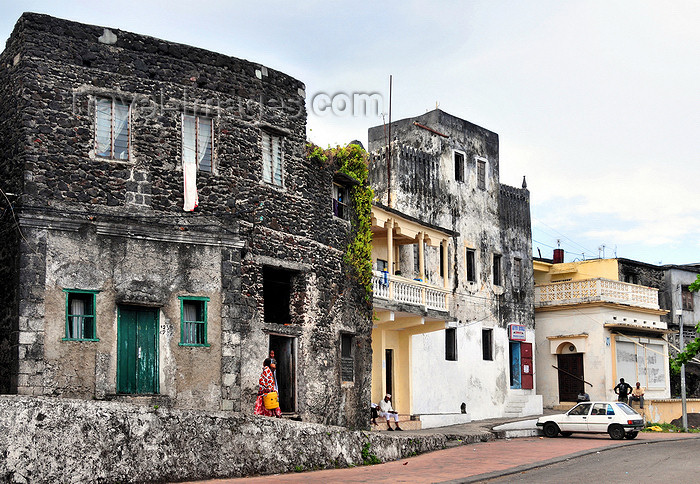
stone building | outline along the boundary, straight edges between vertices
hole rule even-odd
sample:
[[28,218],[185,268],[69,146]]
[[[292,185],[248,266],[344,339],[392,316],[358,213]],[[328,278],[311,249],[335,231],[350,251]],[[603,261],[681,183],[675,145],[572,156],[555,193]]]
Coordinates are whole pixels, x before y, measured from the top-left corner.
[[524,188],[507,187],[499,182],[499,143],[497,134],[437,109],[423,115],[391,123],[390,155],[387,146],[387,131],[383,125],[369,129],[369,148],[372,158],[370,178],[377,200],[372,210],[373,240],[375,327],[372,333],[373,357],[372,399],[376,402],[389,392],[399,412],[420,420],[423,428],[486,418],[535,414],[542,410],[541,398],[535,393],[533,360],[534,324],[529,192]]
[[[677,355],[680,344],[679,338],[681,317],[684,325],[684,340],[686,344],[698,336],[695,330],[696,325],[700,322],[700,293],[689,291],[689,287],[697,278],[700,273],[700,264],[664,265],[655,265],[629,259],[622,258],[618,259],[618,274],[619,280],[656,288],[659,292],[659,306],[667,311],[661,318],[673,332],[668,335],[669,349],[669,356]],[[700,398],[700,357],[686,364],[686,379],[687,395]],[[680,396],[680,376],[676,374],[671,374],[671,391],[674,396]]]
[[0,295],[0,392],[30,395],[123,400],[185,408],[252,412],[262,363],[271,348],[275,352],[282,410],[305,420],[357,427],[367,426],[366,406],[370,399],[371,313],[363,288],[349,275],[342,256],[353,235],[352,210],[334,214],[333,189],[348,182],[337,178],[334,167],[316,166],[305,157],[305,85],[292,77],[259,64],[141,35],[29,13],[21,16],[0,58]]

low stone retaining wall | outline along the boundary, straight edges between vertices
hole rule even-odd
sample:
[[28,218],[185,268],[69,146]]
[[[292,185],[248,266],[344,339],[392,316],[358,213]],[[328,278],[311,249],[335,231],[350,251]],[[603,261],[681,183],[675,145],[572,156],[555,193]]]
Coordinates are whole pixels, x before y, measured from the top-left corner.
[[222,412],[212,413],[161,408],[116,402],[91,401],[0,395],[0,482],[133,482],[176,481],[243,476],[360,465],[369,453],[384,462],[446,447],[446,439],[444,435],[403,436],[399,433],[374,433],[293,421]]

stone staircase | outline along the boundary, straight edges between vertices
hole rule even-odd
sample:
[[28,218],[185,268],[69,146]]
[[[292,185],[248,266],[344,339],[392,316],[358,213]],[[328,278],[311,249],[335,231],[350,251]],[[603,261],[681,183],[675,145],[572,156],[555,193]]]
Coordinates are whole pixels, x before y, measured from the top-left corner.
[[[405,414],[399,414],[399,426],[404,430],[421,430],[422,428],[421,422],[418,417]],[[371,425],[371,431],[387,431],[386,420],[381,417],[377,418],[378,425]],[[391,423],[392,428],[395,428],[395,423],[392,418]]]
[[512,418],[519,417],[523,416],[523,408],[527,405],[528,399],[527,395],[516,395],[509,395],[505,404],[504,417],[508,418]]

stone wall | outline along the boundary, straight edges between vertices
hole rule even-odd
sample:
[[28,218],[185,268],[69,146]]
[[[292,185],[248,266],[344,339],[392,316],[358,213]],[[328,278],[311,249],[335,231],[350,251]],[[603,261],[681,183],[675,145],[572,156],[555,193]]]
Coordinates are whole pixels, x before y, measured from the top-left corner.
[[[332,216],[331,191],[335,167],[314,165],[304,157],[306,112],[304,85],[296,79],[259,64],[137,34],[32,14],[21,16],[0,59],[0,100],[2,127],[9,149],[0,152],[0,171],[22,195],[16,209],[21,228],[33,237],[17,245],[19,233],[4,210],[0,232],[15,249],[0,252],[4,269],[17,284],[0,286],[11,308],[0,315],[0,347],[4,359],[18,364],[5,381],[20,377],[20,394],[113,398],[118,364],[115,360],[119,308],[126,305],[157,309],[160,335],[158,370],[164,402],[178,407],[252,411],[262,364],[273,336],[294,337],[295,372],[293,409],[302,419],[361,427],[368,425],[364,413],[369,396],[371,309],[342,259],[353,233],[351,222]],[[195,114],[212,118],[212,171],[197,172],[199,207],[193,212],[183,212],[182,114]],[[130,110],[129,160],[96,156],[96,98],[107,98],[127,104]],[[98,341],[63,341],[60,330],[66,319],[64,289],[98,290]],[[292,318],[282,324],[266,323],[263,274],[267,266],[294,273]],[[179,296],[210,297],[209,347],[180,347]],[[280,187],[263,181],[263,133],[280,137],[284,181]],[[353,333],[357,344],[355,382],[340,382],[340,334]],[[1,384],[9,391],[18,390],[11,381]]]
[[447,440],[442,434],[414,437],[348,430],[343,428],[262,417],[245,416],[221,412],[214,413],[168,409],[161,407],[38,397],[1,396],[0,404],[0,481],[17,483],[46,482],[168,482],[244,476],[363,465],[362,449],[369,443],[368,451],[384,462],[443,448]]
[[3,302],[0,306],[0,393],[17,393],[17,379],[19,322],[18,318],[19,302],[19,244],[22,237],[16,228],[18,215],[15,211],[19,202],[23,186],[23,176],[22,153],[26,134],[21,131],[21,107],[25,104],[20,94],[21,86],[18,81],[19,75],[18,69],[14,69],[20,58],[18,38],[14,37],[8,40],[6,47],[0,58],[0,142],[0,219],[0,298]]

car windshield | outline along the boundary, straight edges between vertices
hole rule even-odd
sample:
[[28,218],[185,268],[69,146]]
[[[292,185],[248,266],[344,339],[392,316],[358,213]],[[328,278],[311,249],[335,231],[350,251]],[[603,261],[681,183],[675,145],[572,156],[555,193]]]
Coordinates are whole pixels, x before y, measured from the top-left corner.
[[568,415],[587,415],[590,409],[591,405],[591,403],[582,403],[572,408],[568,413]]
[[615,404],[624,412],[628,415],[637,415],[637,412],[627,404],[620,402],[619,402]]

